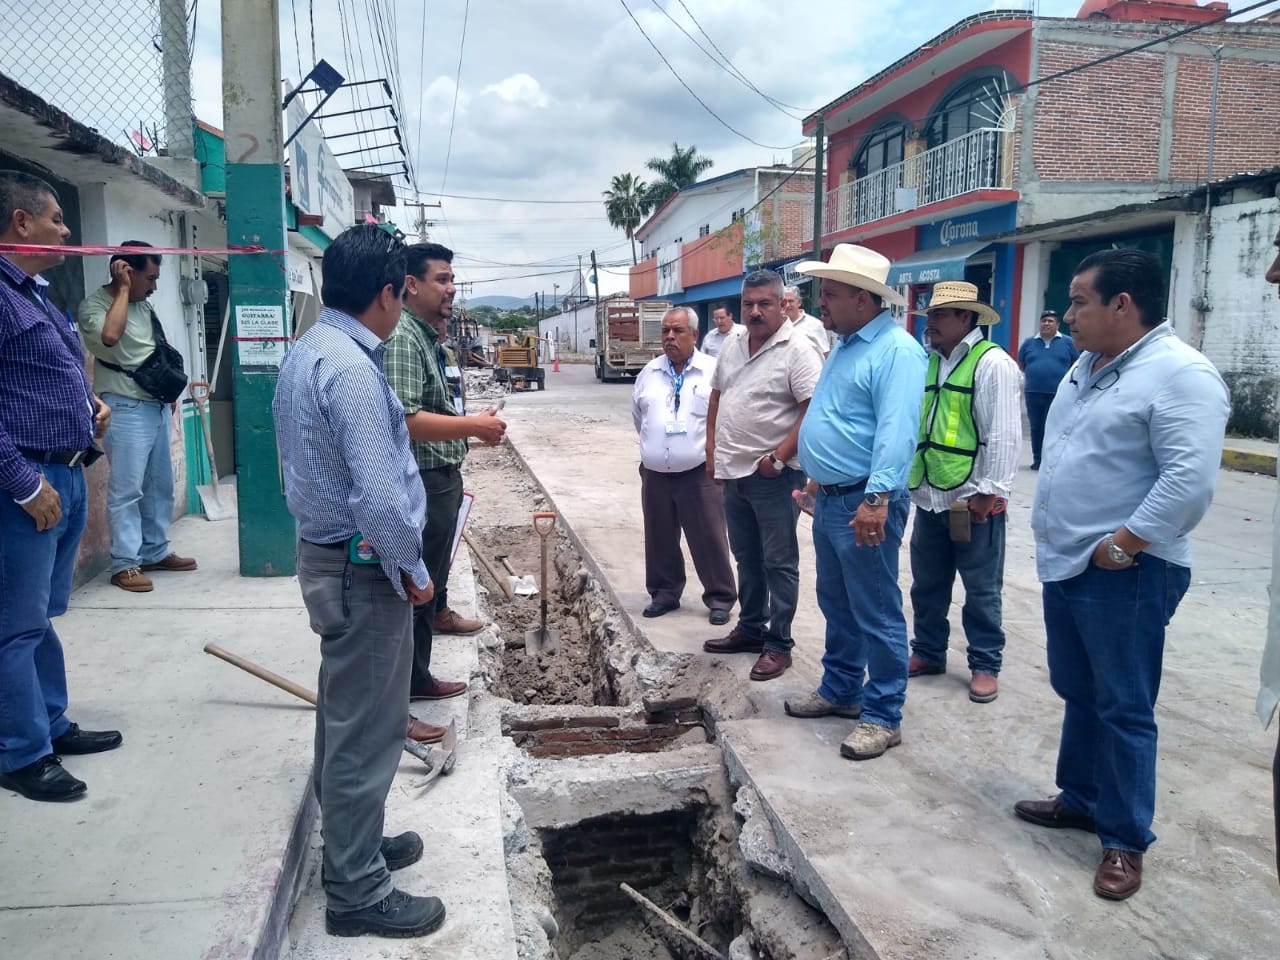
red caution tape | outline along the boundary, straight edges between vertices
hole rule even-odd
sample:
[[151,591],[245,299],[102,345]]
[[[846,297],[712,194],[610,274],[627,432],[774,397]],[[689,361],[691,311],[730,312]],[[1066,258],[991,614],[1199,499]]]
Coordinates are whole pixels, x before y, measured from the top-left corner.
[[0,254],[39,255],[55,254],[89,256],[119,254],[136,255],[203,255],[216,256],[268,254],[277,256],[287,254],[286,250],[271,250],[259,245],[229,245],[223,249],[212,249],[169,247],[103,246],[53,245],[17,244],[0,243]]

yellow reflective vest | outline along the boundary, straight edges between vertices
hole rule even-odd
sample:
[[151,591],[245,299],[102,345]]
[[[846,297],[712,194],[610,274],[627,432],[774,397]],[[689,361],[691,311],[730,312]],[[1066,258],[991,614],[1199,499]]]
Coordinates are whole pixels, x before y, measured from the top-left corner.
[[993,341],[983,339],[973,345],[942,384],[937,383],[941,356],[935,352],[930,357],[921,413],[917,447],[908,480],[909,489],[918,489],[924,481],[941,491],[958,488],[970,478],[981,441],[973,415],[974,382],[977,365],[986,353],[999,347]]

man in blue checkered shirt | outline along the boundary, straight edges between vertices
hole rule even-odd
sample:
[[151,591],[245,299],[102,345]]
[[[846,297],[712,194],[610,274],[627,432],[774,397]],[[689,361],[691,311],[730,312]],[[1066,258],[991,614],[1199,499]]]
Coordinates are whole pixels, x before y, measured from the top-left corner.
[[399,318],[405,277],[404,245],[373,224],[345,230],[327,249],[322,260],[322,314],[299,339],[282,362],[273,407],[288,506],[299,527],[297,577],[313,630],[321,637],[313,783],[322,814],[324,845],[322,878],[326,897],[326,930],[333,935],[424,936],[444,922],[445,906],[435,897],[412,896],[393,887],[389,872],[417,861],[424,846],[415,832],[383,838],[385,801],[397,768],[408,724],[410,662],[413,654],[411,610],[433,600],[433,587],[421,555],[426,504],[400,402],[381,373],[382,354]]
[[[61,767],[61,756],[110,751],[123,741],[119,731],[84,731],[65,717],[68,696],[62,646],[50,620],[66,611],[70,596],[76,555],[86,520],[85,467],[101,453],[93,445],[107,431],[110,409],[94,396],[84,373],[84,356],[72,325],[48,299],[42,271],[63,263],[62,254],[0,254],[0,786],[37,801],[70,801],[85,794],[86,785]],[[54,188],[33,175],[0,170],[0,243],[59,246],[69,237]]]

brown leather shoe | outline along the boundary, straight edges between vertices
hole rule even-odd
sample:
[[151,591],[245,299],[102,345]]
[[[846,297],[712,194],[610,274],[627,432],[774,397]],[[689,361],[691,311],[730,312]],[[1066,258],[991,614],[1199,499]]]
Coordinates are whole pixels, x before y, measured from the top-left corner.
[[178,572],[184,572],[196,570],[198,565],[194,558],[185,558],[171,552],[164,558],[157,562],[141,564],[141,569],[145,571],[160,570]]
[[485,624],[482,620],[464,618],[451,609],[447,608],[436,612],[433,623],[433,633],[464,635],[472,634],[482,630]]
[[110,578],[110,583],[126,591],[140,593],[153,591],[153,583],[138,567],[132,567],[114,574]]
[[759,653],[763,650],[763,639],[750,637],[736,627],[725,637],[704,641],[703,648],[704,652],[722,654],[746,652]]
[[447,733],[446,728],[423,722],[410,714],[406,736],[410,739],[420,743],[430,744],[442,741]]
[[1037,825],[1050,828],[1066,828],[1095,832],[1096,826],[1094,819],[1088,815],[1062,803],[1059,796],[1048,800],[1028,800],[1015,802],[1014,812],[1020,818]]
[[976,703],[988,703],[994,701],[998,695],[998,680],[996,676],[987,673],[973,672],[969,689],[969,699]]
[[913,654],[909,657],[909,677],[913,677],[925,675],[940,675],[945,673],[945,666],[933,664]]
[[766,681],[774,679],[782,675],[792,664],[791,654],[777,651],[763,651],[750,671],[750,679],[754,681]]
[[464,682],[441,681],[433,677],[428,682],[410,690],[410,701],[425,700],[441,700],[455,697],[467,692],[468,684]]
[[1104,848],[1102,858],[1095,874],[1094,887],[1095,892],[1099,897],[1117,901],[1127,899],[1141,887],[1143,854],[1110,848]]

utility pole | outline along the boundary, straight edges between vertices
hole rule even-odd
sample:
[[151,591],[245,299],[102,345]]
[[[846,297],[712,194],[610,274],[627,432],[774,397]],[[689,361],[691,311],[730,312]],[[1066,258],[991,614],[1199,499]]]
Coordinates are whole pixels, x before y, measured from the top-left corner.
[[601,303],[599,291],[597,257],[594,249],[590,252],[591,274],[591,281],[594,287],[595,293],[594,309],[595,319],[594,329],[596,333],[597,356],[597,373],[601,371],[600,360],[600,352],[605,344],[605,340],[601,318]]
[[813,260],[822,260],[823,210],[823,203],[825,195],[824,182],[825,140],[825,124],[823,116],[818,117],[815,135],[814,198],[813,211]]
[[[239,517],[240,573],[245,576],[283,576],[295,572],[296,530],[286,506],[271,406],[290,328],[287,280],[282,253],[229,256],[230,309]],[[279,18],[279,0],[221,0],[226,179],[227,239],[231,245],[259,245],[274,252],[286,250]]]
[[186,0],[160,0],[160,14],[163,86],[165,105],[165,143],[168,156],[188,160],[194,156],[194,137],[191,101],[191,70],[188,52]]
[[418,210],[418,219],[411,225],[417,230],[419,242],[425,243],[429,241],[428,230],[430,224],[424,211],[428,208],[443,208],[441,203],[428,204],[419,201],[415,203],[410,203],[406,202],[405,206]]

